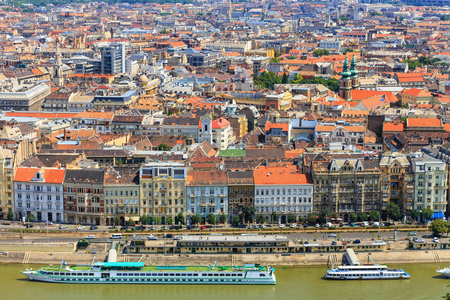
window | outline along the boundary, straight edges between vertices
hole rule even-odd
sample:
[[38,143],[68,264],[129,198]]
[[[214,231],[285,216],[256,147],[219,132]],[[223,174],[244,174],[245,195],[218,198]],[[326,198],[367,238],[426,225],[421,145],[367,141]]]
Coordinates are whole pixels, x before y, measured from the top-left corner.
[[51,201],[52,199],[51,200],[51,195],[47,195],[47,200]]
[[51,186],[47,186],[47,192],[51,192]]

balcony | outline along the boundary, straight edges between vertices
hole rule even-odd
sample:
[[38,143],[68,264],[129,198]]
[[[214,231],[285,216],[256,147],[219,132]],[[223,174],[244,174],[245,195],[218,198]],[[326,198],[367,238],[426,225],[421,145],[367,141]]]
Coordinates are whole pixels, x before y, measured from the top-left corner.
[[191,197],[196,197],[196,195],[192,193],[188,196]]
[[208,203],[206,201],[202,201],[198,203],[200,204],[198,205],[203,206],[207,206]]

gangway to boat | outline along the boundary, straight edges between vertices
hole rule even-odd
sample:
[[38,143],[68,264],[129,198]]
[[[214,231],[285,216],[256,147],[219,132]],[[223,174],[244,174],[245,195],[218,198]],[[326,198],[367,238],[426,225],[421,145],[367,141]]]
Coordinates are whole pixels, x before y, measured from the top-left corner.
[[117,262],[117,252],[115,248],[115,243],[113,242],[111,246],[111,248],[108,253],[107,263],[108,262]]
[[349,264],[353,266],[359,266],[360,264],[360,263],[353,249],[351,248],[347,248],[346,251],[345,255]]

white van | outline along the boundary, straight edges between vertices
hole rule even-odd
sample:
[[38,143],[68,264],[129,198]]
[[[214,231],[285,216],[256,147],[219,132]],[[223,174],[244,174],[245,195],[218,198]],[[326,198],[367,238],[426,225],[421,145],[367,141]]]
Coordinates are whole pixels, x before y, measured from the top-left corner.
[[122,234],[114,234],[109,238],[112,239],[122,239]]
[[370,224],[366,221],[365,221],[361,223],[361,227],[368,227],[369,225]]

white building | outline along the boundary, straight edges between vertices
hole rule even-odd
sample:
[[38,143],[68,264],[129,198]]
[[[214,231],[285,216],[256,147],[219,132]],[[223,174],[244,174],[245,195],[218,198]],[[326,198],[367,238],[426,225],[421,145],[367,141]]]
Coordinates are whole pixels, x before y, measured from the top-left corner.
[[226,171],[222,171],[191,171],[187,173],[186,191],[188,199],[187,202],[187,209],[186,216],[188,219],[197,214],[205,219],[208,214],[212,213],[217,217],[222,214],[226,214],[228,210],[228,183]]
[[320,41],[319,46],[320,49],[337,50],[338,50],[342,47],[343,43],[343,41],[342,40],[334,39],[324,39]]
[[310,175],[303,174],[299,174],[295,166],[280,166],[274,167],[260,166],[254,170],[255,198],[255,206],[257,215],[261,214],[270,220],[272,213],[275,212],[284,224],[287,220],[287,216],[292,215],[298,220],[298,216],[306,216],[313,211],[313,182]]
[[227,149],[229,144],[233,143],[236,139],[234,132],[231,126],[230,122],[223,117],[213,120],[209,114],[206,114],[201,120],[199,126],[200,129],[199,134],[199,141],[200,143],[206,140],[212,144],[216,145],[222,150]]
[[32,168],[18,167],[14,179],[14,198],[16,218],[28,217],[32,213],[37,221],[49,221],[61,223],[64,222],[63,215],[64,206],[63,191],[63,184],[66,170],[57,168]]
[[424,154],[412,159],[412,163],[415,180],[414,209],[421,211],[425,208],[431,208],[434,212],[433,218],[442,218],[446,212],[447,202],[446,200],[448,187],[447,180],[447,172],[446,164],[442,161],[434,158],[426,154]]

